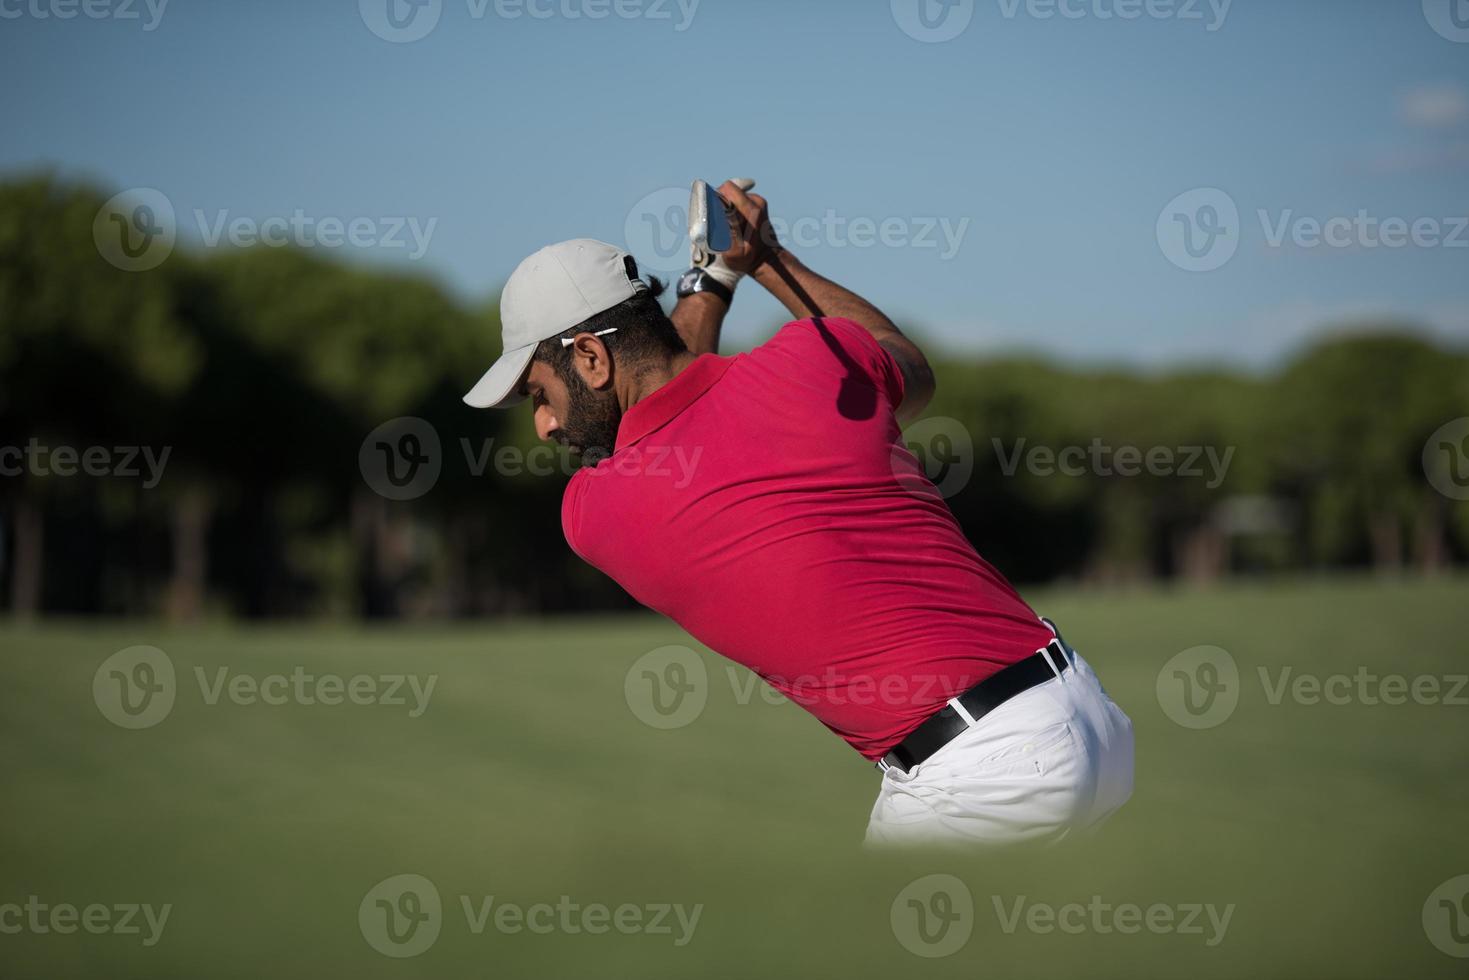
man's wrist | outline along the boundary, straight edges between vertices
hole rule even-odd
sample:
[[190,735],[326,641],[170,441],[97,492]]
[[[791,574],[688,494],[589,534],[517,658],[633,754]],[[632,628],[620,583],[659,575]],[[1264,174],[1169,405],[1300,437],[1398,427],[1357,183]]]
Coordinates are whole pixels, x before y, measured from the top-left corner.
[[695,266],[681,275],[677,283],[676,294],[679,299],[701,294],[712,296],[720,300],[727,306],[732,305],[733,287],[724,283],[708,269]]

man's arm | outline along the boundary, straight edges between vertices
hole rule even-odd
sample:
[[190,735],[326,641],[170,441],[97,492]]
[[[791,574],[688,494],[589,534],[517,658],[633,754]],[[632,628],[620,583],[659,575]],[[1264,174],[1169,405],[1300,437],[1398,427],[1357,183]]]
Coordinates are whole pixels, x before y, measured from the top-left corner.
[[935,378],[925,355],[886,315],[860,296],[807,268],[800,260],[780,246],[769,226],[767,202],[758,195],[748,194],[730,182],[720,187],[719,194],[736,207],[743,227],[737,231],[747,239],[724,257],[729,264],[749,263],[749,273],[798,319],[823,316],[847,318],[863,326],[896,361],[904,377],[905,394],[897,413],[900,423],[910,421],[922,413],[935,393]]
[[722,325],[729,308],[722,299],[712,293],[700,292],[679,299],[670,317],[678,333],[690,351],[696,354],[717,353]]

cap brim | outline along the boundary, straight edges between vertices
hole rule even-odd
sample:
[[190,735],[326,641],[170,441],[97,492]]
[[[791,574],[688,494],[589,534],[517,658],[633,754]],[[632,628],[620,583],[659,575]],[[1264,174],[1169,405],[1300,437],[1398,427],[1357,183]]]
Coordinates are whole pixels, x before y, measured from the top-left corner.
[[464,403],[476,408],[506,408],[517,404],[525,399],[519,391],[520,383],[534,355],[537,344],[531,344],[504,353],[463,398]]

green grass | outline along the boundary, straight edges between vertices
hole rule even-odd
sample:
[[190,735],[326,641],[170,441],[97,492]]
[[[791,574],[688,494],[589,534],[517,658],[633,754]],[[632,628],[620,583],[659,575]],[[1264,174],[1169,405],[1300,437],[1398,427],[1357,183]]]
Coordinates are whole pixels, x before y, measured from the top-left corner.
[[[178,632],[143,623],[0,628],[0,902],[172,904],[161,942],[144,948],[140,936],[0,934],[0,977],[739,977],[1464,977],[1469,965],[1433,948],[1420,921],[1425,900],[1442,881],[1469,872],[1469,706],[1268,703],[1256,671],[1449,675],[1469,673],[1469,582],[1382,584],[1366,581],[1247,585],[1209,592],[1047,593],[1030,596],[1088,658],[1137,725],[1137,793],[1097,838],[1049,850],[983,855],[868,855],[858,850],[878,775],[796,706],[740,697],[748,688],[708,651],[708,706],[691,725],[666,732],[642,724],[623,698],[625,672],[647,650],[688,640],[677,628],[650,617],[526,622],[435,629],[217,628]],[[435,674],[438,683],[421,718],[395,706],[206,704],[193,671],[242,673]],[[694,938],[681,947],[668,935],[470,932],[458,896],[501,903],[703,904]],[[1224,940],[1208,947],[1205,935],[1002,930],[993,904],[1090,902],[1234,905]],[[357,925],[358,904],[377,881],[410,871],[433,880],[446,906],[438,942],[414,959],[388,959],[369,947]],[[134,732],[111,724],[92,701],[92,677],[107,656],[134,643],[163,648],[178,671],[178,700],[161,724]],[[1219,727],[1191,731],[1171,723],[1156,701],[1157,672],[1175,653],[1203,643],[1229,650],[1243,675],[1238,709]],[[958,876],[974,898],[973,936],[948,958],[918,959],[897,941],[889,918],[896,896],[913,879],[940,871]]]

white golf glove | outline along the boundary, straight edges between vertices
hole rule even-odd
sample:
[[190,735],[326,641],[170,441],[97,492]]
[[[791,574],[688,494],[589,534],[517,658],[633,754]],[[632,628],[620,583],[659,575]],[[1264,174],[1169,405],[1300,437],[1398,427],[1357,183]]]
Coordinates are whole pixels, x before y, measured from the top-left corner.
[[[696,248],[691,248],[692,265],[705,269],[707,274],[733,292],[745,273],[732,269],[725,263],[721,254],[703,252]],[[734,178],[730,181],[743,191],[748,191],[755,186],[756,180],[749,178]],[[734,227],[734,220],[731,214],[731,226]],[[731,210],[726,208],[727,214]]]

